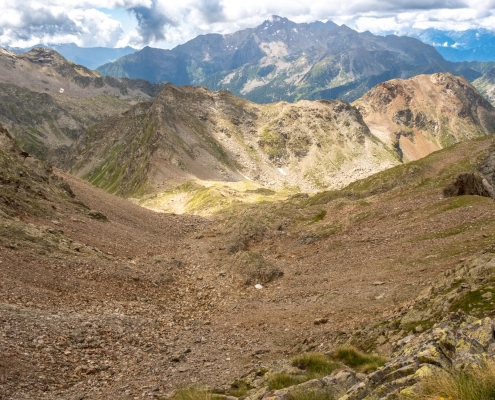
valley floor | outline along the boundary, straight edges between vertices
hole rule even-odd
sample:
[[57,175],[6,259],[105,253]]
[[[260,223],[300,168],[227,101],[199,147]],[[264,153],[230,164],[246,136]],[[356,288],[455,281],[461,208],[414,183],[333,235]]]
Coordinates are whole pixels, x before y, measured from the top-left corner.
[[[80,213],[75,205],[56,204],[56,217],[27,216],[13,220],[2,217],[3,226],[0,253],[0,398],[13,399],[129,399],[166,394],[178,387],[202,382],[212,386],[226,385],[259,365],[269,363],[292,354],[315,349],[325,351],[346,340],[351,331],[407,307],[420,292],[435,281],[438,275],[492,245],[495,234],[495,205],[490,198],[475,196],[444,198],[442,190],[463,169],[470,170],[482,160],[493,141],[489,139],[455,145],[445,158],[442,152],[357,183],[345,192],[330,192],[315,196],[297,195],[286,201],[234,206],[210,217],[156,213],[108,194],[58,170],[56,174],[69,184],[77,200],[98,213]],[[238,252],[249,251],[261,255],[266,261],[283,272],[283,276],[256,289],[237,268]],[[71,239],[55,247],[46,245],[49,235]],[[18,232],[43,228],[28,240]],[[385,346],[377,349],[386,354],[391,350]],[[315,324],[321,317],[329,322]]]

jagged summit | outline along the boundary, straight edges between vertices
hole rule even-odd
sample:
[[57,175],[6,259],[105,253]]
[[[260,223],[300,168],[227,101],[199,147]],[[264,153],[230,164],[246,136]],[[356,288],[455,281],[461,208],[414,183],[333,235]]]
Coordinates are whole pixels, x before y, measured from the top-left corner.
[[434,72],[451,68],[434,48],[415,39],[395,36],[384,37],[359,33],[344,25],[339,26],[331,22],[296,23],[280,16],[272,16],[257,27],[243,30],[227,35],[209,34],[200,36],[171,50],[145,49],[98,68],[102,75],[142,78],[152,82],[167,81],[177,85],[189,84],[206,86],[213,90],[227,89],[238,95],[259,103],[267,103],[278,100],[295,101],[299,99],[339,99],[354,100],[377,83],[396,77],[408,77],[433,67]]

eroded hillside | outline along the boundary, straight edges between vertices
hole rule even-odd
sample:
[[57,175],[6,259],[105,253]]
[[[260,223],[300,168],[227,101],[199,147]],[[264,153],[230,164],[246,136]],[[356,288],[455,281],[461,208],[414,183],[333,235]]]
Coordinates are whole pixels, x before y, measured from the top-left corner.
[[75,139],[92,125],[114,115],[124,112],[137,102],[153,98],[163,88],[162,84],[151,84],[142,80],[121,79],[102,77],[96,72],[68,61],[54,51],[42,48],[36,48],[24,54],[15,54],[0,48],[0,122],[6,126],[24,150],[59,166],[63,166],[66,152]]
[[455,77],[449,74],[435,74],[431,75],[422,75],[406,80],[394,80],[378,85],[353,104],[361,113],[371,132],[383,142],[396,148],[402,161],[417,160],[434,151],[464,140],[495,133],[495,110],[487,100],[479,94],[473,86],[462,77]]
[[355,178],[367,176],[397,163],[396,155],[371,134],[356,109],[342,101],[299,102],[295,104],[281,103],[258,105],[239,98],[226,91],[213,92],[201,87],[175,87],[170,85],[163,90],[154,102],[136,106],[122,117],[110,119],[89,130],[74,149],[72,172],[109,191],[128,197],[145,193],[193,179],[228,181],[252,180],[267,186],[279,188],[286,186],[297,187],[305,191],[325,187],[341,187]]
[[491,198],[475,195],[444,197],[463,174],[485,179],[493,186],[493,138],[485,138],[457,144],[411,163],[384,171],[339,190],[310,196],[299,194],[281,202],[261,202],[248,206],[236,204],[209,218],[153,213],[56,170],[55,174],[20,151],[2,130],[1,182],[2,196],[0,243],[0,306],[2,311],[0,373],[0,395],[12,398],[69,398],[80,396],[97,399],[149,396],[162,397],[182,384],[204,383],[229,390],[232,380],[284,356],[314,349],[326,351],[357,328],[409,307],[412,300],[441,274],[491,246],[495,235],[495,204]]
[[473,84],[477,89],[481,93],[493,104],[495,104],[495,68],[489,71],[474,81],[473,80]]
[[[434,151],[461,141],[495,133],[495,109],[463,78],[446,74],[420,75],[408,80],[395,80],[379,85],[352,105],[339,100],[289,103],[282,102],[265,105],[258,105],[236,97],[227,91],[212,92],[204,88],[167,86],[154,102],[138,105],[123,115],[108,120],[92,128],[76,145],[71,156],[72,172],[109,192],[128,197],[166,191],[188,180],[213,181],[252,181],[271,188],[310,192],[325,189],[338,189],[354,181],[401,163],[419,159]],[[190,201],[192,196],[184,196],[185,201]]]

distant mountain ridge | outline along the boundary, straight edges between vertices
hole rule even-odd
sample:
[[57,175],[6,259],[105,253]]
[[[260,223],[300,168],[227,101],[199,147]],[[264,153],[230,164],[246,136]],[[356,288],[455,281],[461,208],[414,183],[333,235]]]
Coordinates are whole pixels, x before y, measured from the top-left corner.
[[395,78],[406,78],[421,74],[449,72],[474,80],[482,75],[484,66],[477,63],[454,64],[445,60],[433,47],[413,38],[402,36],[375,36],[369,32],[359,33],[344,25],[339,26],[330,21],[299,24],[278,16],[274,16],[258,26],[226,35],[214,34],[201,35],[171,50],[158,49],[147,47],[133,54],[125,56],[114,62],[103,65],[97,69],[103,75],[145,79],[151,82],[166,81],[176,85],[201,85],[213,90],[227,89],[239,96],[258,103],[268,103],[281,100],[293,102],[302,99],[341,99],[353,102],[377,84]]
[[148,47],[97,69],[103,75],[148,79],[150,82],[167,81],[177,85],[189,84],[206,86],[213,90],[228,89],[237,95],[259,103],[267,103],[280,100],[295,101],[302,99],[327,99],[340,98],[348,101],[357,99],[376,84],[397,77],[407,78],[418,74],[452,70],[452,66],[432,47],[412,38],[393,36],[376,36],[368,32],[360,33],[344,25],[339,26],[330,21],[299,24],[278,16],[274,16],[257,27],[225,35],[214,34],[202,35],[171,50],[154,49]]
[[121,57],[136,52],[137,50],[129,46],[122,48],[92,47],[88,48],[80,47],[73,43],[69,43],[67,44],[38,44],[27,48],[7,47],[7,50],[17,53],[25,53],[35,48],[41,47],[57,51],[61,55],[68,60],[86,67],[93,70],[102,65],[116,60]]
[[492,105],[495,105],[495,67],[487,72],[481,77],[475,80],[473,84],[481,94],[482,94],[490,101]]
[[487,29],[473,29],[462,31],[446,31],[431,28],[423,30],[415,29],[407,33],[407,35],[418,39],[427,44],[434,46],[439,53],[447,60],[455,62],[472,61],[495,61],[495,32]]

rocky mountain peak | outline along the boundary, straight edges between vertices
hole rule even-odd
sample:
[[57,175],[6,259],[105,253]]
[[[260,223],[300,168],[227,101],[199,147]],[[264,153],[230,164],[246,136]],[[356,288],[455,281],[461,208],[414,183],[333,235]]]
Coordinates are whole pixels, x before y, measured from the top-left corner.
[[301,99],[334,99],[355,100],[377,83],[396,77],[408,77],[416,74],[424,68],[432,72],[449,69],[445,62],[435,49],[415,39],[394,36],[387,37],[375,36],[369,33],[361,34],[344,25],[339,26],[332,22],[295,23],[284,17],[274,15],[258,26],[227,35],[209,34],[200,36],[171,50],[145,49],[98,68],[100,74],[121,77],[143,78],[152,82],[167,81],[177,85],[188,84],[206,86],[212,90],[227,89],[237,95],[259,103],[267,103],[278,100],[295,101]]
[[43,65],[52,65],[56,63],[61,63],[74,64],[67,60],[62,56],[54,50],[41,47],[37,47],[20,56],[20,57],[30,61],[30,62],[37,63]]
[[359,110],[372,133],[399,151],[404,162],[421,158],[434,151],[466,139],[495,133],[495,109],[466,79],[447,73],[437,73],[430,75],[420,75],[406,80],[396,79],[377,85],[360,99],[353,103]]

